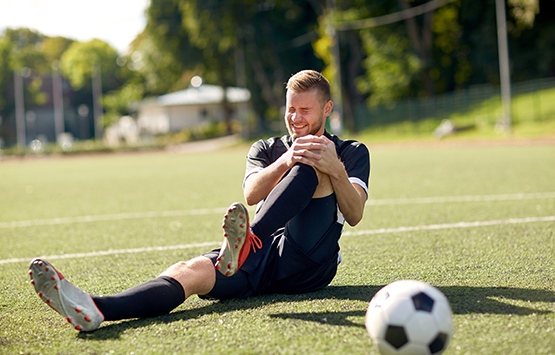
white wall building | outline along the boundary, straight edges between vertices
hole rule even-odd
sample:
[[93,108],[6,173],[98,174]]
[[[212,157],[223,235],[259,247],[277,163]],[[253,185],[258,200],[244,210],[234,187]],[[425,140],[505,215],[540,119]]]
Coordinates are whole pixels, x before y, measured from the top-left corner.
[[[223,94],[222,87],[211,85],[201,85],[176,92],[156,97],[146,99],[138,103],[138,113],[137,122],[141,131],[152,134],[158,134],[172,132],[178,132],[182,130],[204,124],[208,124],[222,121],[224,117],[222,106]],[[243,88],[229,87],[226,91],[232,118],[241,121],[246,121],[246,116],[251,95],[249,90]]]

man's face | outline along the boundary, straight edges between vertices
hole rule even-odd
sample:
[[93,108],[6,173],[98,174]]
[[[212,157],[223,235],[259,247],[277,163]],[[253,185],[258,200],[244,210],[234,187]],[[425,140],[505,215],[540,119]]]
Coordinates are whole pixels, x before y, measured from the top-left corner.
[[319,98],[319,94],[317,90],[313,90],[297,93],[287,89],[286,100],[286,109],[285,120],[286,126],[290,135],[293,139],[308,135],[314,135],[319,136],[323,134],[325,129],[325,122],[326,118],[331,112],[333,105],[329,100],[323,107]]

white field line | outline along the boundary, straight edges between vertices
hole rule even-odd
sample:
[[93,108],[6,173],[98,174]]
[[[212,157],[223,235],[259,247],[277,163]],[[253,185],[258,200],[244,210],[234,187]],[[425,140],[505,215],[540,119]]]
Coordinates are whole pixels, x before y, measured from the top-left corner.
[[[153,218],[196,215],[202,215],[223,213],[227,208],[220,208],[166,211],[152,212],[123,213],[104,215],[95,215],[46,219],[17,221],[11,222],[0,222],[0,229],[8,228],[24,227],[94,222],[103,221],[113,221],[131,219]],[[417,198],[379,199],[371,199],[365,204],[370,206],[375,205],[401,205],[442,203],[457,202],[475,202],[496,201],[555,198],[555,192],[548,192],[546,193],[529,193],[489,195],[449,196],[439,197]]]
[[529,193],[509,194],[487,195],[448,196],[416,198],[378,199],[380,200],[368,200],[366,205],[389,205],[412,204],[428,204],[437,203],[460,202],[475,202],[498,201],[515,200],[538,199],[546,199],[555,198],[555,192],[548,192],[544,193]]
[[[60,255],[43,256],[37,257],[43,259],[60,259],[77,258],[97,256],[101,256],[119,254],[139,253],[155,251],[174,250],[218,245],[222,243],[222,241],[214,242],[195,243],[191,244],[168,246],[160,246],[130,249],[110,250],[85,253],[64,254]],[[4,264],[28,261],[29,262],[34,258],[14,258],[10,259],[0,260],[0,264]]]
[[202,215],[220,213],[226,212],[226,208],[214,208],[212,209],[180,210],[169,211],[149,212],[125,213],[102,215],[95,215],[46,219],[20,221],[8,222],[0,222],[0,228],[6,228],[25,227],[49,225],[69,224],[104,221],[113,221],[131,219],[156,218],[163,217],[185,216],[190,215]]
[[517,218],[502,220],[481,221],[471,222],[461,222],[450,224],[438,224],[422,226],[390,228],[386,228],[373,230],[352,231],[343,233],[343,236],[348,236],[369,235],[376,234],[395,233],[415,231],[432,230],[446,229],[465,228],[478,227],[508,224],[517,224],[537,222],[542,222],[555,221],[555,216],[548,216],[544,217],[532,217],[516,219]]
[[[496,220],[488,221],[462,222],[451,224],[439,224],[423,226],[404,227],[359,231],[345,232],[342,236],[351,236],[395,233],[415,231],[478,227],[487,226],[509,224],[517,224],[537,222],[544,222],[555,221],[555,216],[548,216],[544,217],[532,217],[517,219]],[[45,256],[40,258],[47,259],[60,259],[77,258],[130,253],[140,253],[144,252],[183,249],[217,245],[221,244],[221,241],[215,241],[211,242],[199,243],[170,246],[146,247],[145,248],[113,250],[84,253],[69,254]],[[0,260],[0,264],[4,264],[20,262],[30,262],[32,258],[19,258]]]

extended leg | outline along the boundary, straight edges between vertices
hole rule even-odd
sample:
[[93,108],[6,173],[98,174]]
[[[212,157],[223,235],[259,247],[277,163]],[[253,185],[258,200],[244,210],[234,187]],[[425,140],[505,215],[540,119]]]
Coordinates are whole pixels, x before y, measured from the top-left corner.
[[182,303],[193,294],[206,294],[213,286],[215,278],[215,272],[212,263],[206,257],[198,257],[189,261],[178,262],[170,267],[157,278],[112,296],[92,296],[95,302],[104,315],[106,320],[113,320],[152,317],[167,314]]
[[180,262],[173,265],[159,277],[112,296],[92,296],[73,285],[49,263],[43,260],[35,259],[31,262],[29,272],[33,286],[41,299],[60,314],[78,330],[91,331],[97,329],[104,320],[113,320],[149,317],[166,314],[182,303],[189,296],[193,294],[207,294],[212,288],[215,281],[215,271],[211,261],[204,257],[199,257],[186,262]]

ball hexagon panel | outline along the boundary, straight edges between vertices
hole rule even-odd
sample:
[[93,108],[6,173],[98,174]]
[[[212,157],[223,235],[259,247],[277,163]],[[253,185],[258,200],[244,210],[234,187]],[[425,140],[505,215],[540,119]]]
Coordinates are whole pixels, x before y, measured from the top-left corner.
[[406,323],[404,324],[405,330],[411,343],[415,342],[416,343],[426,346],[433,341],[439,332],[438,328],[437,323],[431,313],[419,311],[413,313]]
[[386,317],[388,324],[395,325],[400,325],[404,324],[414,311],[414,306],[411,298],[390,297],[383,305],[382,308]]

